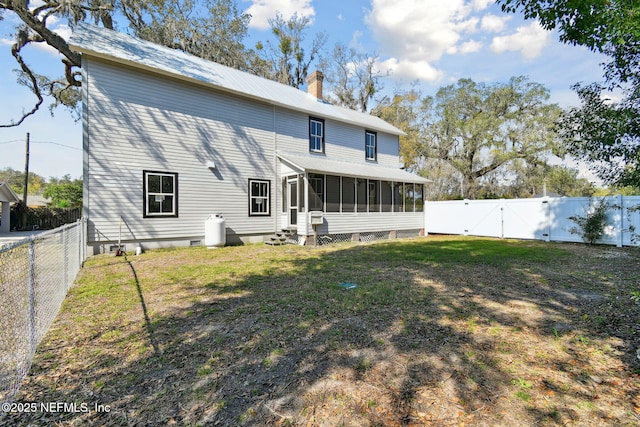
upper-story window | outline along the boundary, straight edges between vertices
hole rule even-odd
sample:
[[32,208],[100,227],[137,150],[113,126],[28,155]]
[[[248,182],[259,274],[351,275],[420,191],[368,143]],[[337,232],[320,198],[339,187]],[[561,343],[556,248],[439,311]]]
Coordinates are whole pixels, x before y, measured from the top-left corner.
[[366,160],[377,161],[377,135],[375,132],[367,131],[365,133],[365,156]]
[[324,120],[313,118],[309,118],[309,150],[312,152],[317,152],[324,153]]

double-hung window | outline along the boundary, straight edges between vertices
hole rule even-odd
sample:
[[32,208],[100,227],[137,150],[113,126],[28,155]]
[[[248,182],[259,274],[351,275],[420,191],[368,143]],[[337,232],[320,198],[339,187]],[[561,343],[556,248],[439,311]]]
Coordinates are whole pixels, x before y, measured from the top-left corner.
[[270,216],[270,180],[249,179],[249,216]]
[[143,191],[144,195],[143,206],[144,217],[178,217],[178,173],[143,171]]
[[377,160],[377,135],[375,132],[367,131],[365,133],[365,156],[366,160],[375,161]]
[[309,151],[314,152],[324,153],[324,120],[313,118],[309,118]]

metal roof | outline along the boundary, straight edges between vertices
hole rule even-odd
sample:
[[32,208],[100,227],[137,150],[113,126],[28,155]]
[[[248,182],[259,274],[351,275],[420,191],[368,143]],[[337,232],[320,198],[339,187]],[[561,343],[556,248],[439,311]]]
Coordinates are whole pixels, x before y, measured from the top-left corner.
[[211,87],[238,95],[255,99],[274,105],[299,111],[323,118],[331,119],[395,135],[404,135],[403,131],[377,117],[324,102],[301,90],[216,63],[173,49],[142,40],[129,35],[82,22],[78,23],[69,41],[70,48],[85,55],[104,59]]
[[326,174],[358,177],[397,182],[418,183],[427,183],[432,181],[398,168],[383,166],[378,164],[353,162],[331,159],[318,155],[304,155],[285,152],[281,152],[277,154],[280,159],[299,171],[316,172]]

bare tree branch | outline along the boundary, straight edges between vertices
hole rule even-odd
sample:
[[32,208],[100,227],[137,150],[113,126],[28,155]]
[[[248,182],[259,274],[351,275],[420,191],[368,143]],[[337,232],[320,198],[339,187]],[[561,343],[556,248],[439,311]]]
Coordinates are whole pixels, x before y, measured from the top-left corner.
[[23,47],[34,40],[30,39],[27,28],[25,28],[17,33],[17,40],[12,47],[11,52],[30,82],[30,87],[37,99],[37,100],[33,108],[29,111],[23,114],[21,118],[16,122],[13,121],[9,124],[0,124],[0,128],[3,128],[19,126],[26,118],[36,113],[44,100],[36,77],[29,67],[22,58],[20,51]]

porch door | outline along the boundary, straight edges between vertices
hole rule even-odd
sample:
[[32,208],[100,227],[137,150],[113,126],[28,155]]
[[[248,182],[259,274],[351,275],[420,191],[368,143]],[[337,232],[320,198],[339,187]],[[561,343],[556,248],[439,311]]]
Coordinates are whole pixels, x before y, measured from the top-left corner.
[[298,184],[297,177],[287,181],[288,203],[288,222],[289,226],[297,226],[298,202]]

